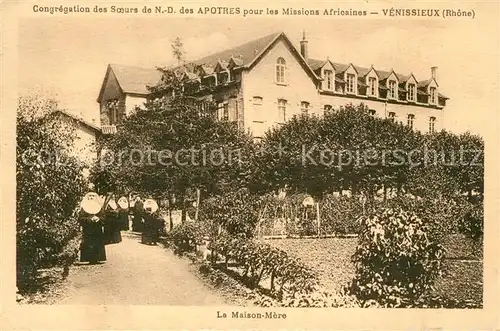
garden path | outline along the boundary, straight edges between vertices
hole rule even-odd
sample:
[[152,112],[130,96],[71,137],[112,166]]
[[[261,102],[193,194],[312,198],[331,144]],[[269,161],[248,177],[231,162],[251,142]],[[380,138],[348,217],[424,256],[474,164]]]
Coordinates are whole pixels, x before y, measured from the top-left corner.
[[68,289],[57,304],[110,305],[225,305],[224,300],[208,287],[193,273],[189,271],[190,265],[186,260],[181,260],[170,251],[160,246],[151,246],[140,244],[140,236],[127,232],[122,232],[123,242],[106,246],[107,262],[98,265],[78,264],[72,267],[68,279]]

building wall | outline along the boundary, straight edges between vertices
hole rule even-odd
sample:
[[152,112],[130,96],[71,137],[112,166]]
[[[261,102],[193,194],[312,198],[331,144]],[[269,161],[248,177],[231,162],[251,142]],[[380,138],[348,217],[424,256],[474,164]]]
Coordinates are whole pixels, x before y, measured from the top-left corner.
[[95,144],[96,142],[96,131],[83,124],[79,124],[75,128],[76,139],[74,141],[73,148],[72,152],[76,154],[81,160],[89,164],[93,162],[97,159],[97,153]]
[[[287,101],[286,108],[286,120],[290,119],[294,115],[300,113],[301,105],[302,100],[310,103],[310,109],[309,113],[319,113],[322,111],[319,107],[319,96],[315,84],[304,68],[302,67],[283,41],[279,41],[252,69],[244,74],[242,78],[242,86],[244,101],[244,116],[245,128],[250,130],[257,137],[261,136],[270,127],[282,122],[279,117],[278,106],[278,99],[283,99]],[[285,58],[286,63],[285,80],[285,84],[280,84],[276,83],[276,64],[279,57]],[[260,97],[262,101],[256,102],[255,97]]]
[[64,130],[70,130],[74,135],[74,139],[67,152],[70,156],[74,156],[86,164],[86,169],[84,169],[84,175],[88,175],[91,165],[97,160],[96,137],[98,131],[67,115],[63,114],[58,119],[65,125],[61,128]]
[[137,106],[138,107],[144,108],[144,104],[146,101],[146,97],[140,96],[134,96],[127,94],[125,98],[125,112],[126,116],[130,116]]
[[366,99],[356,99],[338,96],[322,95],[320,97],[321,108],[324,109],[324,105],[330,105],[335,109],[348,104],[358,105],[361,103],[376,111],[375,115],[384,118],[388,116],[389,112],[394,112],[396,121],[407,123],[408,114],[414,114],[414,128],[424,133],[428,132],[429,128],[429,121],[430,117],[435,117],[435,130],[438,131],[443,128],[443,110],[441,109],[430,108],[421,106],[407,105],[388,103]]

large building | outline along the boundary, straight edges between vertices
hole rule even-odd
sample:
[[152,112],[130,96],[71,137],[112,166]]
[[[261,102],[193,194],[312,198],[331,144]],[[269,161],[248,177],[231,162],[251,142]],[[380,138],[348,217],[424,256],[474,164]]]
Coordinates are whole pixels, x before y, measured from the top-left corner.
[[[361,67],[352,63],[346,64],[337,63],[328,58],[321,60],[309,58],[308,43],[304,32],[299,51],[284,32],[269,35],[200,59],[183,68],[184,88],[200,96],[210,96],[218,105],[217,111],[219,119],[237,122],[239,127],[249,131],[256,137],[261,137],[268,128],[284,122],[297,114],[304,113],[321,115],[326,111],[350,104],[365,104],[373,115],[392,119],[403,123],[423,132],[434,131],[443,128],[443,112],[447,98],[439,92],[436,67],[432,67],[427,78],[419,81],[412,73],[403,74],[390,70],[381,70],[375,67]],[[128,115],[137,106],[142,105],[149,94],[147,87],[156,85],[162,79],[159,70],[109,64],[97,101],[100,105],[102,133],[112,133],[123,117]]]

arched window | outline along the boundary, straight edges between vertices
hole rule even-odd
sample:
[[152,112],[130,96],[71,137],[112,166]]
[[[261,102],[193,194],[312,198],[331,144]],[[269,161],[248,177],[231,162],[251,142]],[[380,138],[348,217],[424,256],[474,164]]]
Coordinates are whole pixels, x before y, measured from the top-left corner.
[[277,59],[276,68],[276,82],[284,84],[285,82],[286,60],[281,57]]

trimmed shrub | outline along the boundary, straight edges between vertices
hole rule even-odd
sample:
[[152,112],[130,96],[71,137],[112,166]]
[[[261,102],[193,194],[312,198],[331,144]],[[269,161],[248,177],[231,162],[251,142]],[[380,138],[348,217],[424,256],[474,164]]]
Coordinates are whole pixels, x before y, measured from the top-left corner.
[[483,201],[473,207],[466,213],[462,223],[460,225],[460,231],[475,241],[478,241],[482,240],[484,231],[484,206]]
[[173,239],[174,249],[175,253],[180,254],[184,253],[195,252],[197,244],[201,242],[206,234],[206,231],[200,223],[194,222],[188,221],[190,222],[181,223],[176,225],[168,235]]
[[401,307],[414,305],[421,296],[428,293],[437,277],[440,275],[444,253],[443,247],[440,243],[429,238],[429,225],[414,213],[409,213],[401,209],[381,208],[371,215],[361,217],[361,223],[362,227],[357,248],[353,257],[356,267],[356,274],[349,288],[350,292],[355,295],[363,303],[372,300],[386,307]]
[[281,299],[285,293],[293,296],[297,293],[309,293],[313,292],[318,284],[317,278],[313,271],[304,264],[298,259],[290,257],[286,252],[271,246],[267,244],[263,244],[247,239],[242,236],[232,237],[225,235],[220,235],[217,240],[210,245],[212,250],[223,257],[226,269],[229,262],[233,262],[243,269],[242,277],[250,287],[256,287],[264,277],[270,277],[271,283],[271,293],[275,294]]

